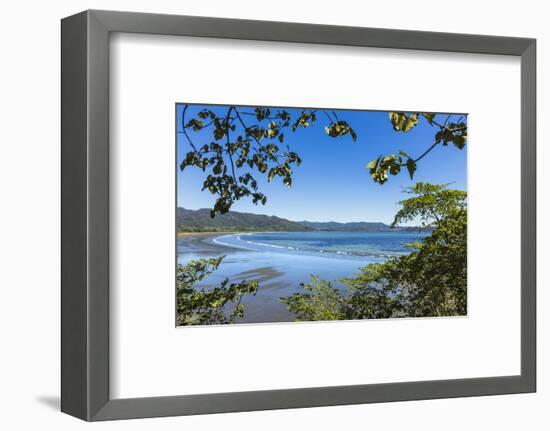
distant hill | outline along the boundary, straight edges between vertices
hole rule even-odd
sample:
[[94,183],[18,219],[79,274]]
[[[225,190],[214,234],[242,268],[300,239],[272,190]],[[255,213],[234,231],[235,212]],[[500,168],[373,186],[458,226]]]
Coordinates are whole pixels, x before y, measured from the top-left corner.
[[179,231],[197,232],[206,231],[309,231],[313,229],[307,227],[302,224],[274,216],[262,215],[232,211],[222,215],[217,215],[213,218],[210,217],[210,209],[190,210],[178,207],[176,223]]
[[280,217],[232,211],[228,213],[211,218],[209,209],[191,210],[177,207],[177,230],[183,232],[219,232],[242,231],[292,231],[296,232],[311,231],[358,231],[373,232],[396,231],[432,231],[432,227],[412,227],[414,226],[392,228],[387,224],[380,222],[351,222],[347,223],[333,222],[315,222],[305,221],[295,222]]

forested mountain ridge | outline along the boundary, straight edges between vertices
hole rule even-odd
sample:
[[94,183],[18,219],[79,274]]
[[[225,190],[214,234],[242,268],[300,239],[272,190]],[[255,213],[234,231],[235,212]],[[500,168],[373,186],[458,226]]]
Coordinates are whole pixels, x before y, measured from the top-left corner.
[[218,231],[222,232],[227,231],[307,231],[314,230],[299,223],[290,221],[279,217],[232,211],[224,214],[219,214],[211,218],[209,209],[190,210],[178,207],[176,221],[178,231],[197,232]]
[[382,222],[351,222],[347,223],[333,222],[290,221],[281,217],[232,211],[210,218],[210,209],[191,210],[177,207],[177,230],[183,232],[210,232],[253,231],[288,231],[292,232],[305,231],[355,231],[380,232],[398,230],[420,230],[415,227],[402,227],[395,229]]

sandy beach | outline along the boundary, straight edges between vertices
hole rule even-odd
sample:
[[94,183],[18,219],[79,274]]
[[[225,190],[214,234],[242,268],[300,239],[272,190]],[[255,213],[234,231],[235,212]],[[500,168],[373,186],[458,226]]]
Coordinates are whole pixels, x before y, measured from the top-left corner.
[[[178,250],[182,244],[185,249],[185,254],[191,255],[196,254],[196,258],[201,258],[216,257],[221,255],[225,255],[227,260],[228,255],[243,253],[241,250],[212,241],[213,239],[228,235],[241,233],[239,232],[178,232]],[[236,274],[237,279],[243,279],[265,283],[281,276],[285,274],[271,266],[260,266],[242,271]]]

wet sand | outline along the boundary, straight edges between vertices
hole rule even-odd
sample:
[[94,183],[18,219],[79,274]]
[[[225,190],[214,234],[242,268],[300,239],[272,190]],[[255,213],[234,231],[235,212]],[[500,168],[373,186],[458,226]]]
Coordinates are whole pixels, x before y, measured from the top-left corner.
[[[214,233],[208,232],[201,232],[199,233],[178,233],[178,240],[182,240],[185,244],[185,253],[197,254],[197,258],[205,257],[213,257],[223,255],[227,255],[238,253],[243,253],[243,251],[221,244],[211,241],[218,237],[231,234],[233,233],[219,232]],[[234,275],[239,280],[256,281],[260,283],[264,283],[283,276],[284,272],[278,270],[271,266],[262,266],[257,268],[247,269]],[[282,283],[270,283],[269,287],[276,287]]]
[[178,232],[177,237],[179,243],[182,239],[185,243],[188,252],[207,253],[219,253],[221,254],[235,252],[235,248],[215,243],[211,240],[214,238],[230,234],[230,233],[207,232],[191,233],[186,233]]
[[245,271],[240,272],[237,276],[246,279],[250,281],[256,281],[260,283],[264,283],[285,274],[281,271],[278,271],[272,267],[260,267],[262,268],[257,268]]

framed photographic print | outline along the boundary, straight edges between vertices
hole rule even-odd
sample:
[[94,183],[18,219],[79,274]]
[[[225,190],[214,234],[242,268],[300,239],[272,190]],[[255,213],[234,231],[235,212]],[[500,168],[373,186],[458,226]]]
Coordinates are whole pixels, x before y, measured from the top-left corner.
[[62,21],[62,411],[87,421],[532,392],[536,389],[536,200],[536,112],[535,41],[530,39],[88,10]]
[[[466,172],[467,114],[418,113],[228,105],[176,104],[177,174],[177,325],[194,325],[461,316],[467,316],[467,249]],[[403,151],[409,147],[418,152],[413,156]],[[399,182],[399,187],[382,186],[389,182]]]

